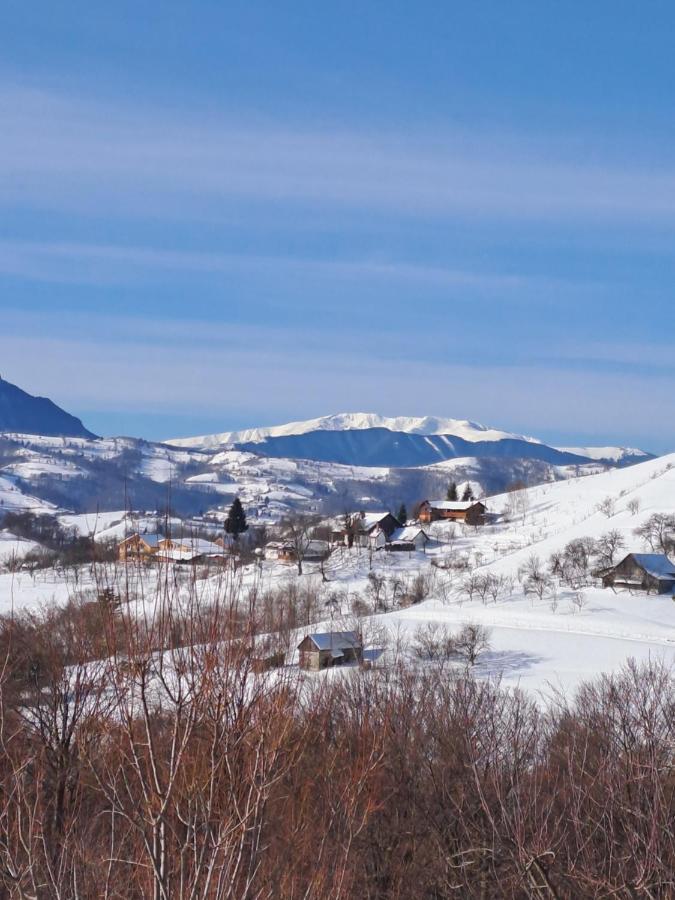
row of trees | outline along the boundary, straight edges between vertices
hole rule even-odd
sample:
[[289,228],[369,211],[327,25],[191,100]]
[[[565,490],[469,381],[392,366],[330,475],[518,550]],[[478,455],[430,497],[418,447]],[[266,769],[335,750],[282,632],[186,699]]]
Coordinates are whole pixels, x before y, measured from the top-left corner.
[[592,897],[669,898],[675,891],[675,685],[672,673],[655,663],[586,685],[575,700],[557,699],[544,711],[522,694],[453,670],[355,669],[352,678],[299,680],[293,669],[256,675],[256,649],[240,592],[205,607],[194,592],[184,596],[161,584],[151,608],[144,597],[143,617],[99,601],[0,621],[0,647],[5,661],[0,678],[0,894],[20,898],[335,898],[525,898],[555,900]]

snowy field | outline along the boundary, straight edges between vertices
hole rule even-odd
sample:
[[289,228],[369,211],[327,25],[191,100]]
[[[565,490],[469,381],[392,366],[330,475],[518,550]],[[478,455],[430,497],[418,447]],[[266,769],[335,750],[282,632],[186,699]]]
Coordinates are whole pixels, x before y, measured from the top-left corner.
[[[272,589],[290,585],[312,588],[318,596],[318,620],[329,597],[336,601],[339,628],[352,626],[358,600],[374,608],[374,584],[379,582],[382,613],[368,614],[358,608],[359,622],[371,651],[386,647],[377,664],[386,664],[396,646],[410,656],[416,629],[433,622],[454,632],[470,621],[490,628],[490,649],[482,655],[475,669],[479,676],[501,678],[505,685],[519,686],[544,698],[559,690],[569,694],[583,680],[618,669],[631,657],[639,661],[660,658],[675,666],[675,603],[672,596],[587,587],[580,593],[560,585],[543,597],[525,595],[517,573],[533,554],[546,565],[551,554],[573,539],[588,536],[596,539],[611,529],[621,532],[625,544],[617,556],[648,550],[633,531],[653,513],[675,513],[675,458],[674,454],[631,467],[539,486],[521,493],[506,522],[504,513],[514,500],[508,494],[487,499],[488,508],[496,520],[480,528],[438,523],[427,527],[432,540],[426,552],[398,553],[337,550],[325,566],[325,582],[315,567],[308,564],[300,577],[293,566],[267,562],[247,568],[237,576],[244,588]],[[96,587],[88,570],[59,576],[52,571],[0,575],[0,612],[36,607],[50,602],[63,603],[76,592],[92,592]],[[120,512],[101,515],[61,517],[63,522],[83,534],[116,535],[122,517]],[[470,573],[502,575],[507,586],[496,600],[468,599],[462,585]],[[223,589],[221,574],[199,579],[199,591],[206,601]],[[152,571],[138,577],[148,582],[138,586],[147,603],[152,603],[158,572]],[[423,581],[423,601],[399,609],[398,599]],[[0,556],[15,550],[17,539],[6,533],[0,541]],[[448,560],[464,560],[469,568],[462,573],[447,567]],[[326,630],[331,624],[324,619],[307,630]],[[179,576],[185,584],[189,579],[184,571]]]

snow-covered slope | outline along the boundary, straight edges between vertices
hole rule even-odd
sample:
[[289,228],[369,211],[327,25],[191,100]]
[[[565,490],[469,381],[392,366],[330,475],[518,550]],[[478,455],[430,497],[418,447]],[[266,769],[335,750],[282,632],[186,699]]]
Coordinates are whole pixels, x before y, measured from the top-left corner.
[[643,450],[637,448],[625,447],[603,446],[604,447],[589,446],[585,447],[559,447],[558,449],[562,452],[570,453],[585,457],[592,460],[607,461],[619,464],[626,463],[634,463],[652,458],[652,455]]
[[281,425],[248,429],[195,437],[173,439],[168,442],[177,446],[205,448],[227,445],[259,443],[269,438],[285,437],[306,434],[316,431],[345,431],[381,428],[396,432],[424,435],[453,435],[469,442],[514,439],[540,444],[535,438],[515,434],[488,427],[472,421],[428,416],[422,417],[386,417],[373,413],[341,413],[303,421],[293,422]]

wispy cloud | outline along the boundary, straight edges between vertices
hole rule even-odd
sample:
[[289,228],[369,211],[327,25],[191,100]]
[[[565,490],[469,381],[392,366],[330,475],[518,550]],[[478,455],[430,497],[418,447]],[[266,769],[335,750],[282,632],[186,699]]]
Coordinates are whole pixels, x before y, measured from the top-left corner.
[[58,241],[46,242],[0,240],[0,273],[37,281],[89,284],[120,284],[132,282],[142,275],[146,278],[154,273],[162,279],[169,272],[186,272],[204,275],[229,273],[235,271],[311,274],[333,278],[367,279],[506,291],[520,290],[525,287],[542,289],[555,284],[554,280],[526,274],[493,273],[388,259],[316,259],[301,257],[180,251],[140,246],[105,245]]
[[48,93],[5,87],[0,93],[3,139],[0,145],[0,202],[29,206],[151,216],[161,213],[187,217],[218,215],[239,204],[286,204],[412,216],[457,216],[546,222],[567,221],[657,221],[675,224],[675,170],[586,163],[583,158],[562,158],[555,143],[502,140],[500,135],[467,136],[409,135],[398,133],[374,136],[359,132],[283,127],[268,123],[249,125],[186,113],[110,108]]

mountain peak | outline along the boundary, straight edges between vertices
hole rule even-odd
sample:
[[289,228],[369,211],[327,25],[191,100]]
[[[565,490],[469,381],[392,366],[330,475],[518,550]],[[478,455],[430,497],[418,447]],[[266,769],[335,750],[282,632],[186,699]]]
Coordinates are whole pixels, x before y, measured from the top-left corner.
[[307,434],[317,431],[360,431],[372,429],[385,429],[393,432],[423,435],[448,435],[472,442],[514,439],[540,444],[536,439],[495,429],[472,421],[431,416],[411,417],[386,417],[375,413],[363,412],[344,412],[301,421],[297,421],[275,426],[253,428],[195,437],[170,440],[171,444],[189,447],[212,447],[233,444],[261,443],[269,438],[286,437]]
[[96,437],[93,433],[87,430],[80,419],[68,413],[47,398],[32,395],[0,377],[0,432],[12,432],[38,435],[92,438]]

